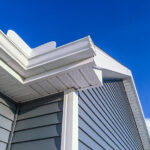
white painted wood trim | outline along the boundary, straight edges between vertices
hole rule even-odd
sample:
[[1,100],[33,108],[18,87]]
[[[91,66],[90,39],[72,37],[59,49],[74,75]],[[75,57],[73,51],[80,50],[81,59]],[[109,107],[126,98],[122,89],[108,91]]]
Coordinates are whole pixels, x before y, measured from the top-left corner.
[[124,75],[131,76],[131,72],[128,68],[124,66],[114,59],[99,48],[96,45],[95,47],[96,57],[95,55],[94,60],[96,64],[95,68],[96,67],[98,69],[103,70],[101,71],[106,70],[107,70],[122,74]]
[[[2,48],[3,46],[2,50],[9,56],[7,56],[8,58],[11,57],[15,62],[16,60],[17,64],[21,66],[24,70],[28,70],[51,62],[58,61],[61,59],[65,57],[70,57],[76,54],[81,55],[83,55],[84,59],[86,54],[86,58],[93,57],[95,54],[94,50],[90,47],[92,47],[91,43],[92,44],[91,40],[89,36],[86,37],[75,41],[70,43],[56,48],[54,43],[45,44],[42,46],[38,47],[33,50],[13,31],[9,30],[7,35],[5,35],[1,30],[0,33],[0,44]],[[85,55],[83,54],[84,52],[85,54]]]
[[70,90],[69,90],[64,93],[64,97],[63,112],[62,131],[61,140],[61,150],[78,150],[78,96],[76,92],[72,89]]

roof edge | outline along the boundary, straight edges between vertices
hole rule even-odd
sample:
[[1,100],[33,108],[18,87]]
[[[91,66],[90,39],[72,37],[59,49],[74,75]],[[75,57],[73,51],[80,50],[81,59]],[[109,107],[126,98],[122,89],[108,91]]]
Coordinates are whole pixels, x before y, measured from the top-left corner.
[[[56,45],[55,42],[53,42],[47,43],[38,47],[33,50],[13,31],[9,30],[7,35],[5,35],[1,30],[0,33],[0,43],[1,47],[9,57],[10,57],[20,65],[24,70],[28,70],[36,67],[41,66],[50,62],[55,61],[62,57],[67,55],[68,56],[76,53],[76,54],[81,52],[84,51],[89,51],[89,56],[87,57],[91,57],[95,55],[95,53],[93,49],[92,48],[93,43],[90,41],[92,41],[90,37],[90,36],[85,37],[83,38],[59,47],[55,48]],[[18,42],[20,44],[15,44]]]

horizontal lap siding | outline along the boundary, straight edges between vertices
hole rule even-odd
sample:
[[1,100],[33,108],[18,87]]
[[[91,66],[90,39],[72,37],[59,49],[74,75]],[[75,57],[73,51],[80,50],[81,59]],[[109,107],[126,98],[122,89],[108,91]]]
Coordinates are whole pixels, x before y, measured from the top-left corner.
[[10,134],[12,126],[12,122],[13,124],[16,109],[16,105],[8,98],[1,94],[0,95],[0,150],[6,150],[9,139]]
[[134,119],[128,100],[126,95],[122,81],[105,81],[103,86],[98,88],[94,88],[82,91],[79,92],[79,149],[82,150],[94,149],[95,150],[105,149],[110,150],[112,149],[117,150],[143,150],[142,145],[138,132]]
[[11,147],[11,150],[34,150],[32,149],[41,150],[41,149],[48,150],[58,150],[60,149],[61,141],[62,118],[63,102],[63,93],[62,93],[55,95],[44,98],[30,102],[22,104],[20,107],[20,109],[17,120],[15,130]]
[[2,142],[0,142],[0,150],[6,150],[7,144]]
[[60,137],[54,137],[56,138],[43,139],[35,141],[25,142],[18,144],[13,144],[11,147],[11,149],[16,150],[54,150],[58,149],[58,150],[60,149],[59,146],[61,142],[60,139]]

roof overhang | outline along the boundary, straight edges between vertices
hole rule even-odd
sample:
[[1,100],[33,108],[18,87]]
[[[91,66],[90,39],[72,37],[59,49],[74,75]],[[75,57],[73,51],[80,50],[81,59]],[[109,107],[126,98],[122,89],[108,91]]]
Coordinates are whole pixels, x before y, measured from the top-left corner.
[[36,48],[32,49],[13,31],[9,30],[6,36],[3,32],[0,32],[0,70],[3,74],[0,78],[0,91],[11,98],[17,102],[22,102],[31,100],[45,96],[55,93],[64,91],[70,88],[73,88],[77,90],[102,85],[102,79],[107,78],[116,78],[121,79],[126,78],[130,75],[130,71],[125,67],[106,54],[97,47],[94,44],[89,36],[70,43],[56,48],[56,44],[54,41],[40,46]]
[[17,102],[21,102],[33,100],[39,98],[55,93],[65,91],[72,88],[79,90],[92,87],[101,86],[103,83],[103,79],[122,79],[124,84],[131,108],[133,112],[143,145],[145,150],[149,150],[150,144],[148,133],[145,123],[144,117],[138,96],[134,83],[131,71],[127,68],[108,55],[96,46],[94,44],[89,36],[71,43],[58,47],[56,47],[56,42],[50,42],[33,49],[30,48],[15,32],[10,30],[6,35],[0,31],[0,92],[1,92]]
[[97,86],[102,84],[102,79],[101,70],[94,69],[95,63],[94,59],[95,53],[94,44],[89,36],[71,43],[56,48],[55,42],[50,42],[36,48],[32,49],[13,31],[8,31],[7,35],[1,32],[0,33],[0,75],[1,73],[0,82],[0,91],[12,99],[17,102],[22,102],[31,100],[49,95],[55,93],[64,91],[70,88],[78,89],[87,88],[91,86]]

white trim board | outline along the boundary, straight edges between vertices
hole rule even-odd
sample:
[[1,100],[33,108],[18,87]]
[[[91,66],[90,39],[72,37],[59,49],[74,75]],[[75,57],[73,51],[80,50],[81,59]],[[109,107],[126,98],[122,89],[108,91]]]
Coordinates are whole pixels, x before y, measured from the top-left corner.
[[[13,31],[8,31],[8,33],[6,36],[1,30],[0,33],[0,44],[2,48],[2,49],[8,56],[6,57],[10,58],[9,57],[16,61],[24,70],[28,70],[45,64],[55,61],[56,61],[62,58],[69,56],[71,57],[71,55],[80,54],[78,58],[82,59],[82,57],[87,57],[85,58],[91,57],[95,55],[95,53],[92,47],[93,47],[91,40],[89,36],[86,37],[70,43],[56,48],[55,44],[52,44],[55,42],[53,42],[49,44],[45,44],[33,49],[32,49]],[[85,53],[83,52],[88,52],[88,55],[86,56],[80,53]]]
[[61,138],[61,150],[78,150],[78,96],[76,92],[72,89],[71,90],[65,91],[64,95],[63,112],[62,131]]

